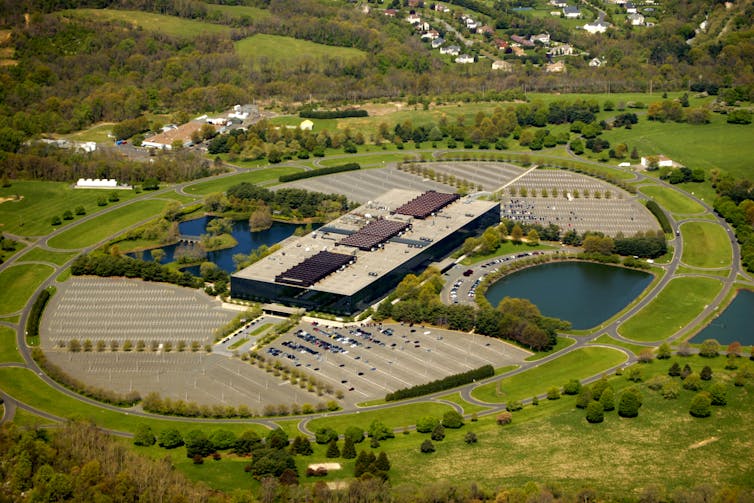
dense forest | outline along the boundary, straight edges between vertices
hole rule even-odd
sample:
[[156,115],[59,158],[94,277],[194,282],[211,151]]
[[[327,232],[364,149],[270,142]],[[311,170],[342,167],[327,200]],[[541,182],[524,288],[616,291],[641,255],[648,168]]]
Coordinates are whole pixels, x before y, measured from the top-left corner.
[[[733,5],[729,10],[718,2],[689,1],[664,3],[662,21],[650,29],[635,32],[621,27],[598,37],[564,30],[557,20],[528,17],[510,9],[509,3],[454,2],[494,24],[500,37],[546,31],[581,48],[591,56],[602,57],[607,63],[601,68],[589,68],[584,60],[569,60],[572,70],[564,74],[545,74],[529,62],[511,74],[492,72],[487,65],[453,65],[423,43],[404,19],[385,16],[376,8],[367,15],[350,3],[280,0],[244,2],[265,9],[269,15],[252,19],[247,16],[222,16],[207,3],[192,1],[93,0],[82,2],[60,0],[24,2],[30,16],[12,0],[5,0],[0,23],[11,29],[12,64],[0,67],[0,150],[15,151],[24,138],[47,132],[70,132],[100,121],[120,121],[149,113],[192,113],[202,110],[216,110],[255,99],[277,99],[289,102],[314,100],[337,102],[422,95],[423,99],[494,99],[496,93],[510,89],[585,91],[663,90],[687,89],[716,92],[721,88],[738,88],[742,97],[751,100],[754,52],[751,29],[754,12],[751,1]],[[328,45],[357,48],[365,52],[366,59],[350,63],[326,57],[323,64],[279,65],[260,57],[240,58],[233,42],[258,33],[284,35]],[[228,25],[227,34],[202,34],[189,38],[178,38],[137,28],[132,25],[70,15],[60,9],[84,6],[139,10]],[[695,26],[708,16],[709,30],[696,34]]]

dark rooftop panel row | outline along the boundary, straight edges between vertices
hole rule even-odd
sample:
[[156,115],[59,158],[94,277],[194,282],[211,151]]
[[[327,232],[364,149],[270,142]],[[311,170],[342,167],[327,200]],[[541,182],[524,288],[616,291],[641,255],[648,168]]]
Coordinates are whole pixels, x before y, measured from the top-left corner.
[[351,246],[364,250],[369,250],[383,242],[397,235],[410,225],[406,222],[395,221],[393,220],[381,219],[372,222],[364,226],[357,232],[343,239],[339,243],[340,245]]
[[353,256],[325,251],[321,251],[292,267],[275,277],[275,282],[305,287],[311,286],[321,279],[336,271],[341,267],[346,265],[356,259]]
[[441,193],[433,191],[428,191],[419,196],[396,209],[395,213],[412,216],[416,218],[423,219],[438,211],[459,198],[458,194]]

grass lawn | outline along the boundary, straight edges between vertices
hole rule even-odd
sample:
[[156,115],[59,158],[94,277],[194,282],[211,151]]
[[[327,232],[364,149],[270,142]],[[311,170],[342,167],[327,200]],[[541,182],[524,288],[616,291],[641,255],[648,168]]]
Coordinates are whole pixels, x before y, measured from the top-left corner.
[[74,252],[54,252],[38,248],[33,248],[19,258],[20,261],[27,262],[37,261],[54,263],[61,266],[78,254]]
[[706,210],[695,201],[685,196],[680,192],[660,186],[645,186],[640,188],[640,191],[657,202],[661,206],[673,214],[692,214],[704,212]]
[[671,280],[665,288],[646,306],[642,310],[619,327],[619,333],[626,338],[638,341],[660,341],[670,336],[692,321],[704,307],[710,303],[722,288],[722,282],[716,279],[696,277],[681,277]]
[[324,63],[325,59],[337,59],[351,63],[358,63],[364,60],[367,54],[358,49],[326,45],[290,37],[264,34],[257,34],[239,41],[235,43],[236,51],[242,58],[254,58],[256,66],[260,66],[261,60],[265,60],[268,65],[294,65],[302,63],[311,64],[320,61]]
[[489,410],[489,408],[483,406],[472,404],[466,401],[462,398],[460,393],[455,393],[440,397],[440,399],[453,402],[459,405],[463,408],[464,414],[468,414],[479,413],[483,411]]
[[24,361],[17,349],[16,338],[16,333],[12,328],[5,326],[0,326],[0,362],[22,362]]
[[[97,200],[104,196],[106,199],[110,191],[94,189],[74,189],[70,184],[59,182],[29,181],[13,181],[10,187],[0,188],[0,200],[7,197],[14,199],[0,203],[0,222],[4,223],[0,227],[1,231],[26,236],[35,236],[46,235],[54,229],[51,224],[52,217],[57,216],[61,218],[66,209],[72,212],[79,206],[83,206],[88,215],[100,211],[105,208],[97,206]],[[127,200],[135,196],[134,192],[130,190],[119,190],[118,195],[122,201]],[[21,200],[15,200],[16,196],[20,196]],[[81,217],[74,217],[74,222]]]
[[82,142],[93,141],[99,143],[107,143],[111,144],[114,143],[114,139],[109,136],[111,133],[114,123],[101,123],[88,128],[88,129],[61,136],[72,141]]
[[137,11],[102,9],[75,9],[61,12],[62,16],[77,17],[83,17],[105,21],[118,21],[127,26],[138,27],[148,31],[162,33],[170,36],[186,38],[194,38],[202,34],[230,34],[231,28],[227,26],[198,21],[171,16]]
[[[317,132],[327,130],[333,133],[337,130],[339,119],[319,119],[314,118],[312,119],[307,119],[314,123],[312,131]],[[308,120],[297,115],[286,115],[272,118],[267,121],[270,123],[279,126],[292,126],[299,127],[302,121]],[[340,119],[345,121],[346,119]]]
[[[650,155],[663,154],[684,165],[693,168],[702,168],[708,171],[713,168],[717,168],[737,178],[746,178],[750,176],[751,170],[749,159],[754,156],[754,142],[749,141],[754,135],[754,124],[746,125],[737,125],[727,124],[723,115],[713,114],[709,125],[694,125],[669,122],[665,123],[649,121],[643,116],[632,129],[618,128],[604,132],[602,136],[612,144],[627,143],[631,149],[636,147],[640,155]],[[657,95],[655,98],[646,102],[662,101]]]
[[34,428],[51,425],[56,423],[46,418],[37,415],[17,407],[14,416],[13,423],[19,426]]
[[472,395],[476,399],[490,403],[501,403],[513,400],[522,400],[544,393],[552,386],[562,387],[571,379],[583,379],[600,373],[626,360],[626,355],[614,349],[597,347],[579,349],[540,366],[514,376],[480,386],[473,390]]
[[647,347],[636,344],[632,344],[617,340],[613,338],[607,334],[603,334],[593,341],[594,344],[605,344],[618,346],[627,349],[637,355],[644,349]]
[[557,337],[557,343],[551,350],[547,351],[538,352],[526,358],[525,361],[534,361],[539,360],[551,354],[555,353],[572,345],[576,343],[576,340],[566,337]]
[[118,208],[67,230],[49,240],[49,245],[55,248],[66,249],[78,249],[94,245],[123,230],[142,221],[159,214],[168,203],[163,200],[144,200]]
[[708,222],[687,222],[680,226],[684,243],[681,262],[693,267],[705,267],[709,268],[726,267],[731,266],[732,252],[730,241],[724,228],[716,223]]
[[511,241],[507,241],[500,244],[500,246],[493,253],[482,255],[476,255],[464,258],[461,262],[464,265],[472,265],[492,259],[515,253],[519,253],[540,250],[551,250],[555,248],[552,246],[543,244],[531,245],[524,243],[515,243]]
[[178,418],[174,420],[145,418],[129,415],[126,409],[122,412],[112,411],[82,402],[59,392],[49,386],[30,370],[22,368],[0,368],[0,380],[3,384],[3,390],[18,400],[40,410],[65,418],[81,418],[91,420],[102,427],[126,432],[134,432],[139,424],[149,424],[156,433],[169,427],[175,428],[184,433],[193,429],[200,429],[209,434],[218,429],[226,429],[237,434],[247,430],[253,430],[264,437],[269,430],[262,425],[236,422],[232,423],[225,423],[217,421],[201,423],[185,421]]
[[32,294],[54,271],[50,266],[38,264],[13,265],[0,273],[0,314],[8,314],[13,313],[22,309]]
[[300,172],[302,168],[287,166],[278,166],[246,172],[235,175],[215,178],[204,182],[193,184],[185,188],[186,193],[204,196],[211,193],[226,191],[230,187],[245,182],[257,184],[267,181],[276,181],[280,176]]
[[377,152],[366,155],[353,155],[349,157],[336,157],[322,160],[319,166],[336,166],[350,162],[355,162],[359,164],[363,167],[374,166],[381,167],[386,164],[390,163],[403,161],[405,155],[394,151],[388,151],[383,153]]
[[374,411],[362,411],[352,414],[317,418],[308,423],[309,430],[314,431],[322,427],[329,427],[341,433],[345,431],[346,427],[353,425],[367,430],[374,419],[382,422],[389,428],[398,428],[415,424],[416,420],[428,415],[440,417],[446,412],[453,409],[448,405],[429,402],[423,402],[393,407]]

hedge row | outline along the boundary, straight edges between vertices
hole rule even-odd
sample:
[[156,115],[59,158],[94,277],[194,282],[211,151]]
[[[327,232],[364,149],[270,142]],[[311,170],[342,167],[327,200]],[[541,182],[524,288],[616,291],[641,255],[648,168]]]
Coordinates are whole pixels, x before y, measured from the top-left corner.
[[301,111],[298,115],[302,118],[325,119],[350,118],[351,117],[368,117],[368,111],[361,109],[348,109],[346,110],[311,110]]
[[357,163],[348,163],[342,165],[327,167],[285,175],[279,176],[279,182],[283,183],[308,178],[348,171],[359,170],[361,166]]
[[32,357],[42,370],[51,378],[60,384],[75,392],[98,401],[121,407],[131,407],[140,401],[141,397],[139,393],[135,391],[123,395],[112,391],[88,385],[72,376],[56,365],[48,361],[42,350],[38,348],[33,348],[32,353]]
[[392,401],[421,396],[428,394],[453,388],[479,380],[490,377],[494,375],[494,368],[490,365],[486,365],[479,368],[462,373],[450,376],[424,384],[402,389],[389,393],[385,397],[385,401]]
[[39,324],[45,307],[51,296],[49,289],[45,289],[39,294],[34,303],[30,312],[27,322],[26,330],[27,334],[26,333],[27,338],[35,337],[39,335]]
[[666,233],[672,233],[673,231],[672,227],[665,213],[655,201],[649,200],[646,204],[647,209],[655,216],[659,223],[662,229]]

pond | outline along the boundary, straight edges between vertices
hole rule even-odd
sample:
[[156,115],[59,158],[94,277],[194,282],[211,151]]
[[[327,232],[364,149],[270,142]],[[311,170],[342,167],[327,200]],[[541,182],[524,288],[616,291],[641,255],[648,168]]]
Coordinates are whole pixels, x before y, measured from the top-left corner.
[[506,296],[528,299],[537,306],[543,315],[570,321],[574,329],[586,329],[597,326],[617,313],[637,297],[652,282],[652,275],[646,272],[601,264],[584,262],[557,262],[532,267],[508,275],[489,287],[486,297],[494,307]]
[[[231,273],[235,271],[235,265],[232,259],[233,255],[240,253],[247,254],[263,245],[271,246],[278,243],[291,236],[300,225],[274,222],[271,228],[263,231],[250,232],[248,220],[239,220],[233,222],[232,234],[238,243],[235,247],[216,251],[208,252],[206,260],[214,263],[227,272]],[[182,235],[191,236],[199,236],[206,233],[206,226],[214,217],[204,217],[179,223],[179,230]],[[175,244],[159,248],[165,252],[165,257],[160,261],[164,264],[173,261],[176,248],[181,244]],[[147,260],[152,260],[151,250],[147,250],[142,253],[132,254]],[[183,269],[195,275],[199,275],[199,266],[191,266]],[[317,228],[319,224],[312,227]]]
[[747,290],[740,290],[730,305],[714,319],[700,332],[689,341],[693,343],[700,343],[707,339],[715,339],[724,346],[734,342],[738,342],[744,345],[754,345],[754,332],[751,321],[751,314],[754,310],[754,292]]

